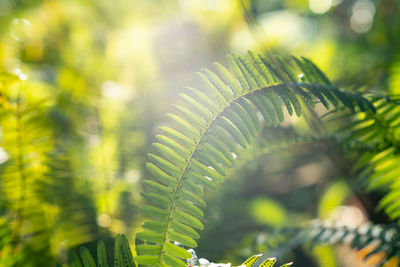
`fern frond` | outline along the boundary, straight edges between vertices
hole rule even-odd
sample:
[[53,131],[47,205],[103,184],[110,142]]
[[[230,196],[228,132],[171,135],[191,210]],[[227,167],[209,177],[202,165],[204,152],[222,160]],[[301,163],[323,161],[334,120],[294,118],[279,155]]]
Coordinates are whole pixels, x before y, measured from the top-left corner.
[[96,219],[96,210],[92,199],[88,195],[80,192],[76,185],[75,177],[73,173],[70,159],[65,147],[59,142],[54,143],[53,151],[48,156],[50,160],[46,161],[47,166],[46,179],[40,186],[42,192],[41,196],[43,204],[47,204],[51,207],[62,207],[57,213],[53,215],[54,224],[51,235],[55,243],[62,243],[64,248],[72,248],[81,244],[89,242],[96,239],[99,234]]
[[[7,156],[0,165],[0,232],[4,232],[4,239],[9,241],[5,244],[0,244],[0,255],[5,254],[13,255],[12,260],[0,256],[0,266],[46,265],[55,261],[55,255],[61,251],[95,239],[98,233],[94,203],[88,199],[87,193],[80,192],[77,188],[72,170],[69,156],[64,149],[64,143],[54,129],[54,125],[49,116],[49,111],[54,107],[51,99],[40,97],[36,98],[28,93],[34,91],[31,81],[20,81],[17,76],[10,74],[4,77],[0,73],[0,126],[3,131],[0,144]],[[31,255],[42,255],[35,257]]]
[[[68,258],[68,266],[73,267],[124,267],[137,267],[133,260],[132,251],[128,242],[127,238],[123,235],[118,235],[115,239],[114,248],[113,255],[114,253],[113,264],[111,265],[108,264],[108,258],[110,258],[107,254],[105,245],[103,241],[99,241],[97,244],[97,262],[86,247],[79,247],[79,255],[75,252],[71,252]],[[56,267],[61,265],[60,264],[56,264]]]
[[318,221],[315,221],[308,227],[304,229],[301,233],[305,239],[312,244],[327,244],[331,245],[340,244],[346,244],[350,246],[350,248],[357,250],[361,250],[368,247],[370,251],[363,259],[366,260],[370,257],[378,253],[383,253],[384,256],[378,266],[382,266],[393,257],[399,257],[400,243],[399,228],[395,226],[381,225],[375,225],[370,223],[366,223],[360,226],[356,227],[341,226],[330,223],[322,223]]
[[[0,205],[5,207],[1,213],[2,219],[7,227],[0,227],[8,233],[11,241],[3,247],[5,251],[11,251],[13,255],[19,254],[11,260],[0,258],[0,265],[24,265],[29,261],[37,265],[42,265],[53,260],[50,248],[50,237],[48,233],[49,229],[48,225],[44,223],[46,216],[43,204],[37,194],[38,184],[44,180],[46,154],[51,146],[49,138],[50,133],[45,121],[41,117],[47,104],[42,101],[27,101],[23,95],[24,86],[19,78],[11,74],[4,75],[0,73],[1,90],[0,103],[2,107],[0,115],[0,124],[4,132],[2,136],[1,145],[7,155],[0,166],[1,178],[0,176],[1,201]],[[30,258],[34,253],[42,253],[42,257]]]
[[194,239],[199,238],[197,231],[203,229],[201,208],[206,205],[202,197],[204,188],[214,188],[224,181],[227,169],[233,166],[242,149],[247,148],[256,135],[262,121],[268,126],[276,126],[284,120],[285,108],[288,114],[301,116],[303,102],[315,107],[317,102],[323,103],[326,108],[343,105],[353,110],[357,107],[359,110],[373,109],[372,105],[363,97],[341,91],[332,85],[317,67],[307,59],[294,59],[280,60],[284,76],[262,56],[249,52],[249,59],[236,55],[227,56],[231,71],[219,64],[215,64],[216,74],[206,69],[198,74],[203,84],[202,90],[190,88],[181,96],[188,107],[177,107],[178,114],[169,114],[173,127],[160,127],[162,135],[158,137],[159,142],[153,145],[158,152],[149,155],[148,169],[157,180],[144,180],[146,191],[145,197],[149,204],[141,206],[141,210],[149,219],[142,225],[146,230],[137,234],[137,238],[144,241],[144,246],[152,247],[135,258],[141,264],[161,266],[185,266],[182,260],[191,256],[178,248],[172,243],[176,241],[188,247],[193,247],[197,245]]
[[358,151],[357,158],[353,171],[359,175],[369,190],[382,190],[385,194],[378,207],[385,210],[389,217],[393,220],[398,220],[400,217],[400,184],[398,178],[400,174],[400,97],[374,97],[372,101],[376,107],[377,113],[366,112],[362,115],[346,114],[335,117],[336,121],[339,118],[346,121],[339,131],[343,137],[341,142],[346,150],[350,152]]
[[373,249],[363,258],[366,260],[370,257],[380,252],[385,255],[381,261],[379,266],[383,265],[393,257],[395,256],[399,257],[400,243],[399,228],[395,226],[381,225],[376,225],[369,223],[364,224],[358,227],[339,226],[329,223],[321,223],[317,221],[312,223],[306,235],[308,236],[311,243],[317,244],[348,244],[352,249],[359,250],[369,247]]

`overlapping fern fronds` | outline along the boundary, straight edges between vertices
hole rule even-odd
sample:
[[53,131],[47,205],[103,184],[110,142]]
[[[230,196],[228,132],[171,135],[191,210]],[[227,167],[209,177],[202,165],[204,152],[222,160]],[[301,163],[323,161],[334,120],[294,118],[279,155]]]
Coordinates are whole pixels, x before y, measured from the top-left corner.
[[54,263],[57,254],[64,250],[95,239],[98,232],[95,207],[88,195],[78,191],[75,185],[69,156],[61,145],[62,140],[55,141],[59,136],[54,131],[54,125],[48,113],[53,104],[51,100],[34,94],[35,90],[39,87],[43,90],[44,84],[36,85],[29,81],[21,80],[19,76],[7,73],[0,75],[0,126],[2,131],[0,142],[0,146],[2,150],[0,168],[0,266],[41,266]]
[[377,113],[367,112],[358,115],[350,114],[336,116],[336,119],[347,120],[339,132],[344,136],[342,143],[345,149],[357,157],[353,170],[362,179],[369,190],[379,190],[383,192],[384,196],[380,203],[379,208],[383,208],[392,220],[399,220],[400,216],[400,182],[399,178],[400,172],[400,97],[396,96],[390,97],[379,97],[373,96],[372,101],[377,108]]
[[[113,255],[114,257],[111,265],[109,265],[111,257],[107,253],[106,247],[103,241],[99,241],[97,244],[97,257],[93,257],[88,249],[84,247],[79,247],[79,253],[71,252],[68,261],[68,266],[73,267],[106,267],[110,266],[119,267],[136,267],[132,254],[132,250],[125,235],[118,235],[115,239]],[[251,267],[255,266],[266,267],[273,267],[276,262],[276,258],[272,258],[264,259],[259,265],[257,261],[260,261],[262,254],[252,256],[242,263],[239,267]],[[188,266],[198,266],[199,263],[196,256],[194,255],[195,258],[190,259],[189,262],[196,261],[194,264],[188,262]],[[279,267],[288,267],[292,265],[292,263],[286,263]],[[61,267],[62,265],[56,263],[56,267]],[[225,266],[225,264],[219,265],[217,266]],[[226,264],[226,266],[231,266],[230,264]],[[216,266],[216,264],[212,264],[212,266]],[[202,263],[201,266],[205,266]]]
[[[44,112],[45,102],[28,102],[24,97],[22,82],[17,75],[9,74],[0,74],[1,86],[1,107],[0,122],[3,132],[1,143],[3,150],[0,183],[1,205],[5,207],[1,215],[6,227],[1,227],[8,233],[9,243],[1,247],[0,255],[3,250],[9,252],[5,254],[13,255],[9,259],[0,257],[0,264],[10,266],[27,266],[42,265],[52,260],[48,230],[48,224],[44,223],[45,219],[45,213],[41,202],[37,195],[39,190],[38,185],[44,179],[46,154],[49,150],[49,133],[46,122],[41,116]],[[37,253],[43,255],[40,257],[31,257]]]
[[193,247],[197,245],[194,239],[199,237],[198,230],[204,229],[201,220],[203,213],[201,209],[206,205],[202,197],[205,188],[216,188],[224,179],[227,169],[233,166],[242,149],[248,146],[261,128],[261,123],[271,126],[276,126],[285,119],[285,114],[301,116],[305,102],[314,108],[318,101],[328,109],[331,105],[336,107],[343,106],[353,110],[357,109],[374,111],[373,105],[360,95],[344,92],[333,86],[324,74],[308,59],[301,58],[276,59],[277,63],[268,62],[263,56],[249,52],[249,58],[231,54],[228,58],[230,70],[219,64],[215,64],[216,73],[206,70],[198,74],[204,86],[201,90],[189,88],[187,93],[181,95],[187,106],[176,106],[177,114],[169,114],[172,125],[159,127],[162,134],[157,136],[158,142],[153,145],[157,152],[149,155],[148,169],[156,179],[147,179],[143,182],[146,190],[142,195],[150,204],[141,206],[141,210],[149,219],[142,225],[146,230],[137,234],[137,238],[145,242],[136,246],[138,254],[136,260],[143,265],[166,266],[185,266],[181,259],[189,258],[190,254],[184,249],[176,246],[172,243],[176,241],[187,247]]
[[46,179],[40,186],[43,191],[41,195],[42,202],[52,207],[63,207],[52,214],[47,215],[52,219],[52,224],[51,235],[52,241],[59,250],[67,248],[72,248],[81,244],[89,242],[99,237],[99,231],[97,227],[96,216],[96,210],[92,199],[89,192],[83,194],[76,185],[76,179],[73,172],[69,156],[64,146],[59,141],[54,144],[53,150],[49,155],[49,160],[46,162],[48,170],[46,174]]
[[[79,253],[71,252],[68,259],[68,266],[73,267],[106,267],[110,266],[119,267],[137,267],[133,259],[132,252],[129,244],[127,238],[123,235],[118,235],[115,239],[113,255],[114,255],[113,259],[109,256],[107,252],[106,247],[103,241],[99,241],[97,244],[97,259],[95,260],[96,257],[93,257],[88,249],[84,247],[79,247]],[[61,267],[62,265],[56,263],[56,267]],[[112,265],[109,265],[110,260],[112,261]]]

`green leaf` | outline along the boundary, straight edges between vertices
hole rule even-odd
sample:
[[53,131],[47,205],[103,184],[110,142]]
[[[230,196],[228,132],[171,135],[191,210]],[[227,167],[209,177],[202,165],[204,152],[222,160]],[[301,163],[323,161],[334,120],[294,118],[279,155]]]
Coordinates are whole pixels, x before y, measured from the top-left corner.
[[224,116],[226,116],[232,124],[236,126],[236,127],[240,132],[241,135],[245,137],[247,143],[250,144],[251,142],[252,137],[251,136],[249,130],[246,125],[238,115],[233,110],[229,110],[224,113]]
[[122,240],[118,237],[121,235],[117,235],[116,239],[115,237],[114,252],[114,267],[122,267],[123,265],[123,259],[121,253]]
[[189,87],[188,89],[193,97],[197,101],[201,104],[208,109],[209,112],[213,115],[217,112],[218,108],[215,104],[210,98],[210,97],[205,94],[199,90],[192,88]]
[[245,124],[246,128],[253,138],[256,136],[257,132],[257,130],[253,123],[252,119],[244,108],[240,104],[236,103],[235,102],[232,106],[232,112],[237,115],[240,119]]
[[143,198],[152,203],[162,208],[168,208],[171,202],[167,197],[155,193],[151,193],[141,192],[141,194],[143,197]]
[[246,265],[244,266],[249,267],[253,266],[254,263],[258,261],[257,260],[261,257],[261,254],[257,255],[254,255],[249,258],[242,263],[241,265]]
[[152,163],[147,163],[146,165],[148,169],[158,180],[166,185],[173,187],[175,187],[177,183],[177,180],[173,177],[169,175]]
[[265,82],[264,86],[269,83],[272,83],[273,79],[271,76],[271,75],[266,67],[262,62],[260,59],[260,57],[251,51],[248,51],[248,53],[250,57],[253,61],[260,74],[262,75],[261,77]]
[[167,242],[166,245],[166,253],[168,253],[172,255],[174,255],[178,257],[183,259],[187,259],[191,258],[192,255],[187,251],[184,249],[169,242]]
[[161,245],[151,245],[143,244],[141,245],[137,245],[135,248],[137,252],[137,253],[141,254],[152,255],[159,255],[161,251]]
[[153,143],[152,145],[159,151],[161,155],[165,157],[167,159],[174,162],[177,166],[181,168],[186,165],[186,162],[182,155],[178,154],[170,148],[169,147],[159,143]]
[[261,92],[263,93],[263,95],[269,100],[272,105],[275,112],[280,123],[281,122],[284,120],[283,110],[282,112],[281,104],[276,94],[271,90],[265,90]]
[[276,258],[270,258],[268,259],[267,259],[260,264],[259,267],[270,267],[274,266],[275,262],[276,262]]
[[266,86],[266,82],[264,78],[259,75],[261,74],[258,73],[256,68],[248,61],[243,57],[241,56],[235,56],[235,58],[241,68],[243,73],[244,73],[252,88],[258,88]]
[[172,229],[176,232],[180,233],[184,235],[194,239],[198,239],[200,237],[198,233],[191,227],[182,223],[175,219],[171,221],[171,229]]
[[254,107],[244,98],[242,99],[241,99],[237,102],[248,114],[251,119],[251,122],[253,122],[248,124],[255,126],[254,127],[257,132],[258,131],[261,129],[260,121],[258,117]]
[[225,83],[227,83],[233,92],[235,97],[236,96],[239,95],[242,90],[239,84],[232,75],[233,74],[222,65],[218,63],[215,63],[214,65],[218,72],[220,76],[221,76]]
[[200,137],[201,134],[200,129],[198,129],[193,125],[175,114],[169,113],[166,115],[174,122],[178,129],[179,130],[183,132],[186,132],[192,136],[194,136],[196,139]]
[[164,261],[165,259],[165,263],[166,263],[172,267],[186,267],[187,265],[181,260],[176,258],[176,257],[166,254],[164,254],[163,257]]
[[160,128],[159,126],[160,131],[166,135],[167,136],[181,144],[187,147],[191,147],[194,145],[194,141],[183,134],[174,129],[165,126],[161,126]]
[[133,260],[132,252],[128,241],[125,235],[120,235],[116,237],[120,239],[121,239],[121,246],[120,246],[122,262],[124,267],[136,267],[136,265]]
[[202,186],[198,184],[194,181],[190,179],[184,179],[182,183],[183,188],[184,188],[193,193],[199,196],[203,196],[204,195],[204,191]]
[[163,222],[151,220],[146,220],[143,225],[143,228],[147,229],[157,233],[157,232],[159,233],[163,231],[166,227],[166,222],[162,221]]
[[200,230],[204,229],[204,227],[200,220],[193,216],[177,208],[175,210],[174,208],[173,214],[174,218],[184,223]]
[[198,218],[200,218],[204,216],[203,212],[196,206],[191,203],[187,202],[187,201],[182,199],[178,199],[175,206],[186,212]]
[[80,247],[79,250],[80,254],[83,264],[84,267],[96,267],[96,266],[95,262],[88,249],[84,247]]
[[[273,125],[274,121],[273,117],[276,116],[272,113],[273,114],[269,113],[273,110],[266,108],[268,107],[264,106],[264,102],[262,102],[256,95],[252,95],[247,98],[253,103],[253,104],[261,113],[264,119],[266,125],[269,126]],[[270,102],[267,102],[267,106],[269,103]]]
[[173,190],[169,187],[164,186],[156,182],[149,180],[144,180],[143,183],[146,186],[150,188],[156,192],[156,193],[161,194],[165,194],[173,192]]
[[206,204],[203,199],[199,196],[196,195],[189,191],[184,188],[183,188],[178,192],[177,196],[182,197],[187,200],[190,201],[199,206],[204,207],[206,206]]
[[75,252],[71,252],[68,257],[68,262],[70,266],[71,267],[82,267],[81,260],[80,262],[79,258]]
[[168,235],[167,233],[168,240],[172,241],[176,241],[185,246],[192,247],[197,247],[197,243],[191,238],[185,235],[174,231],[170,229],[169,231],[168,229]]
[[97,244],[97,257],[98,267],[108,267],[107,256],[106,248],[104,243],[101,239]]
[[144,255],[134,256],[134,260],[140,264],[144,265],[157,266],[159,258],[158,256],[150,256]]
[[139,206],[140,213],[141,212],[146,215],[150,218],[156,220],[163,220],[168,216],[168,212],[166,210],[162,209],[149,205],[143,205]]
[[227,56],[228,61],[231,68],[241,86],[240,93],[242,93],[244,89],[246,92],[250,87],[248,83],[239,66],[233,56],[229,55],[230,56]]
[[[152,154],[148,154],[148,156],[149,160],[153,162],[155,166],[161,167],[161,169],[171,176],[179,176],[182,171],[182,170],[176,167],[175,165],[159,156]],[[172,180],[174,180],[173,177]]]
[[247,142],[246,140],[241,133],[233,123],[227,118],[223,116],[221,117],[219,117],[218,124],[223,128],[244,148],[247,148]]
[[187,148],[180,144],[178,142],[171,138],[163,135],[157,135],[156,137],[160,142],[161,143],[171,148],[174,152],[179,153],[181,153],[186,156],[189,156],[191,153]]
[[227,135],[225,130],[220,126],[216,124],[212,130],[213,134],[215,134],[218,139],[226,145],[229,149],[231,151],[235,154],[238,155],[240,154],[237,145],[234,143],[232,138],[230,137],[232,136]]
[[203,72],[207,75],[208,79],[212,82],[224,98],[227,101],[231,101],[233,97],[233,93],[232,92],[224,82],[214,73],[206,69],[203,69]]
[[191,163],[190,167],[193,171],[198,173],[209,177],[218,181],[223,181],[224,178],[214,170],[205,165],[198,161],[194,159],[193,159]]
[[[174,106],[176,110],[178,110],[181,115],[188,121],[192,122],[197,128],[203,128],[206,126],[206,122],[200,117],[198,116],[188,109],[184,107],[176,105],[172,105]],[[205,114],[205,111],[204,112]]]
[[163,235],[160,233],[153,232],[149,231],[145,231],[141,232],[138,232],[135,237],[141,240],[148,241],[161,244],[163,240]]
[[196,73],[200,78],[204,86],[204,88],[207,92],[208,95],[213,97],[218,105],[223,106],[227,104],[228,103],[227,101],[221,93],[208,78],[207,76],[202,73]]

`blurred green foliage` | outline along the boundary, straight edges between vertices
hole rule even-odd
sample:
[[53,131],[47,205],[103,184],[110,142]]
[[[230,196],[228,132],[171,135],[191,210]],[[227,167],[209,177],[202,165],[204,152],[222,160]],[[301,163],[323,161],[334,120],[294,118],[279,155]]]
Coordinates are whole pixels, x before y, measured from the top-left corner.
[[[84,244],[93,252],[96,248],[95,241],[101,239],[109,243],[117,233],[125,233],[132,242],[142,220],[136,211],[140,202],[140,179],[149,175],[144,165],[159,123],[165,120],[165,114],[185,86],[199,84],[192,74],[203,67],[210,67],[213,61],[225,61],[224,56],[228,51],[243,52],[248,50],[288,52],[309,57],[339,85],[349,90],[364,87],[382,94],[400,94],[400,6],[397,0],[286,0],[278,1],[256,0],[160,0],[156,1],[134,0],[97,1],[87,0],[1,0],[0,5],[0,143],[0,266],[53,266],[56,260],[66,261],[68,251]],[[275,150],[261,140],[289,135],[283,141],[309,134],[304,120],[294,120],[275,131],[265,131],[251,151],[251,160],[243,159],[219,192],[207,192],[206,228],[199,242],[198,255],[217,261],[231,260],[237,262],[266,249],[260,245],[258,251],[249,251],[254,240],[262,244],[263,235],[257,234],[273,226],[304,222],[314,217],[329,218],[351,217],[355,223],[368,219],[382,224],[390,221],[385,215],[374,210],[381,194],[365,194],[357,183],[348,179],[327,154],[329,148],[305,141],[293,148]],[[329,257],[337,257],[329,266],[345,266],[343,262],[352,259],[350,266],[362,266],[347,250],[348,257],[341,257],[338,251],[323,248],[308,252],[297,248],[286,255],[283,261],[296,260],[296,266],[316,266]],[[339,155],[335,159],[342,163],[346,160]]]

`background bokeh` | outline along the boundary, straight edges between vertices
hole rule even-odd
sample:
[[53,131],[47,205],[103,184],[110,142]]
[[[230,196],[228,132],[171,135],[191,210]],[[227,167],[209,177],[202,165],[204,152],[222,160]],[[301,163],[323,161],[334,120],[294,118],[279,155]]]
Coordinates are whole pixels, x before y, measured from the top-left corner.
[[[144,166],[158,127],[166,120],[166,113],[172,111],[171,103],[179,103],[178,95],[188,86],[196,87],[197,82],[194,73],[202,68],[211,68],[214,61],[225,63],[225,54],[232,52],[243,53],[250,49],[266,53],[287,53],[310,58],[338,85],[349,90],[364,87],[379,93],[400,93],[400,3],[395,0],[100,0],[0,0],[0,184],[0,266],[54,266],[56,260],[65,262],[68,251],[83,244],[94,250],[95,240],[104,239],[107,243],[118,233],[125,233],[132,243],[142,219],[136,208],[140,205],[141,179],[149,175]],[[206,229],[201,234],[197,255],[216,262],[231,261],[237,264],[246,257],[258,253],[269,253],[267,243],[274,243],[272,228],[301,224],[314,218],[338,220],[349,225],[357,225],[369,219],[377,223],[389,221],[374,209],[380,194],[363,194],[359,184],[348,176],[328,154],[329,146],[305,141],[295,146],[284,144],[295,136],[312,136],[303,120],[294,119],[280,128],[264,130],[259,139],[237,164],[219,191],[207,192]],[[296,266],[371,266],[360,261],[361,255],[343,247],[315,246],[281,251],[283,261],[296,260]]]

